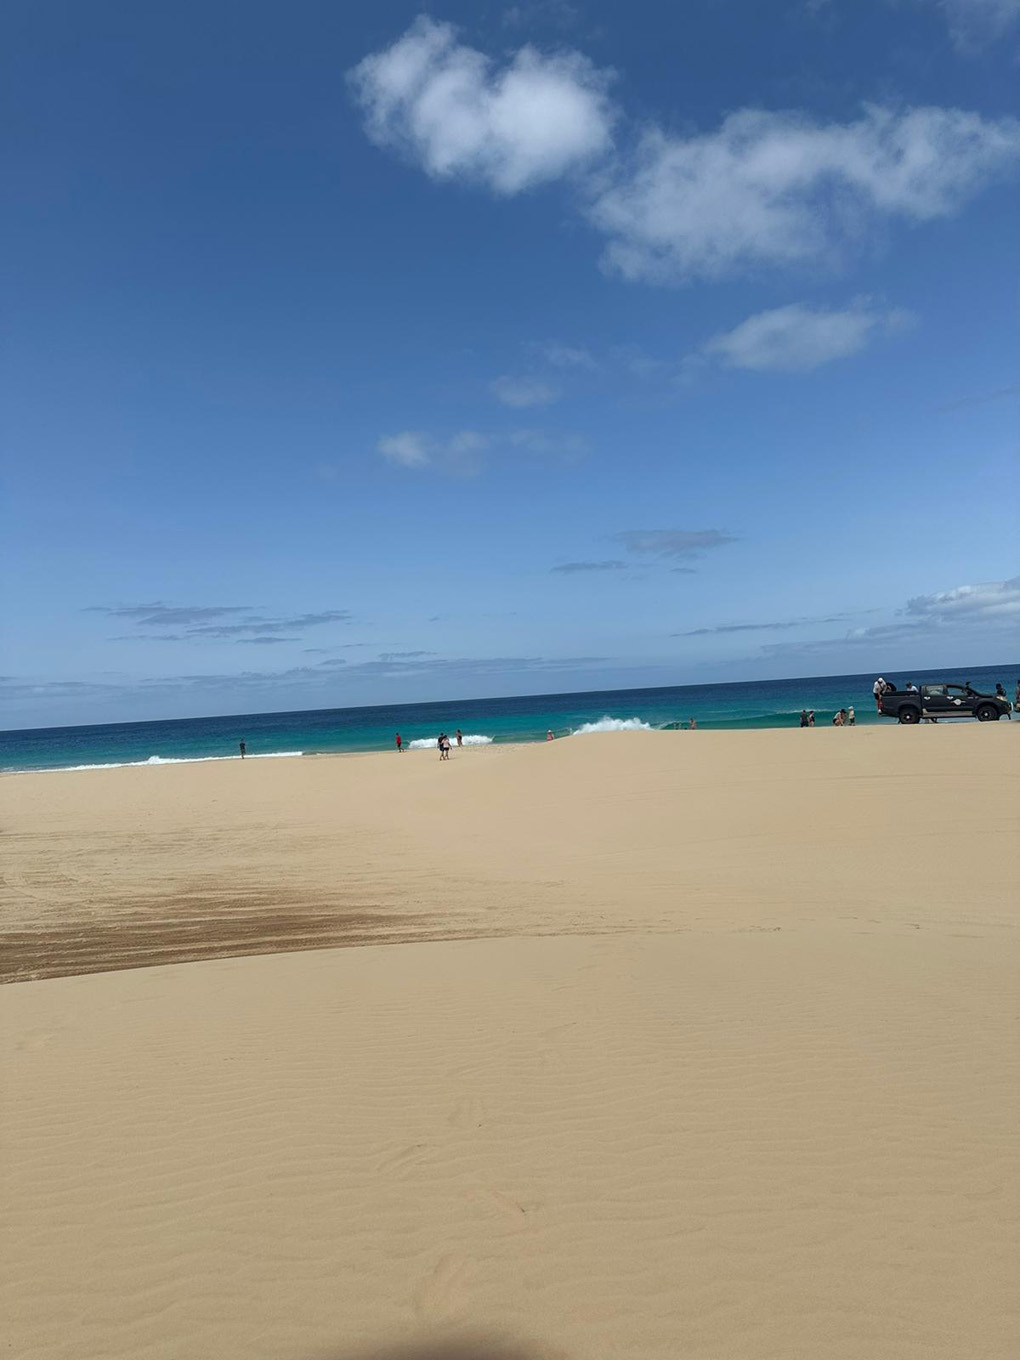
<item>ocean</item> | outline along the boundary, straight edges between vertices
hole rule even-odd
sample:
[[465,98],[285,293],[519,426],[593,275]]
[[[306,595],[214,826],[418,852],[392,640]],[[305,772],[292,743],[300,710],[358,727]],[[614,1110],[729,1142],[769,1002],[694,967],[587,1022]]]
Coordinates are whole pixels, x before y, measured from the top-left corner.
[[[539,741],[551,729],[556,737],[585,736],[611,730],[666,728],[696,718],[699,728],[732,730],[798,726],[801,708],[815,709],[818,726],[830,725],[835,710],[854,705],[858,724],[890,721],[876,716],[872,693],[873,673],[723,684],[618,690],[227,716],[0,732],[0,771],[84,769],[239,758],[238,743],[244,739],[250,759],[392,749],[397,731],[410,746],[434,745],[437,732],[463,730],[465,744]],[[991,692],[1000,679],[1012,698],[1020,664],[910,673],[913,681],[970,680],[980,691]]]

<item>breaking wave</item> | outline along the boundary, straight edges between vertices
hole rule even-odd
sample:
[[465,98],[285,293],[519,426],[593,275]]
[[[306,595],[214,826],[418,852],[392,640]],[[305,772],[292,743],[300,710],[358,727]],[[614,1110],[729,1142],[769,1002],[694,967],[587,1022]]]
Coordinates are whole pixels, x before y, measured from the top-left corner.
[[[226,760],[240,760],[242,756],[238,755],[194,757],[162,757],[155,754],[144,760],[84,764],[56,767],[46,767],[38,769],[24,769],[4,772],[30,773],[59,772],[167,765],[183,763],[202,763]],[[301,756],[305,753],[301,751],[283,751],[279,752],[247,753],[245,759],[285,758]]]
[[[490,744],[494,741],[491,736],[475,734],[462,736],[462,742],[463,746],[476,745],[485,745]],[[408,749],[436,749],[438,742],[438,738],[413,739],[408,745]],[[451,747],[456,745],[455,739],[451,737]]]
[[585,723],[573,731],[572,735],[584,735],[601,732],[620,731],[652,730],[651,725],[638,718],[617,719],[607,715],[597,721]]

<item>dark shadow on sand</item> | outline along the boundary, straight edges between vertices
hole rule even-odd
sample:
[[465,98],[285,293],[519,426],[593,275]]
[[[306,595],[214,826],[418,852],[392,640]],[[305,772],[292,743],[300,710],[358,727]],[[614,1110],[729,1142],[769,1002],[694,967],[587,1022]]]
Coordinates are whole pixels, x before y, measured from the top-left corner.
[[438,1340],[357,1351],[341,1350],[317,1353],[307,1360],[568,1360],[565,1351],[546,1349],[539,1350],[525,1344],[491,1337],[477,1336],[446,1340]]

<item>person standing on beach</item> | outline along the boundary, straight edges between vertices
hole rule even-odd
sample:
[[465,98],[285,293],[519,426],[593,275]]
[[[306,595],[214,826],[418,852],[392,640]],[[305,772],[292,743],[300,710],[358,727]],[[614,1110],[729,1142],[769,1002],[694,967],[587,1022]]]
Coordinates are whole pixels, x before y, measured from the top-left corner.
[[[547,733],[546,738],[547,742],[554,739],[553,733],[551,729],[547,729]],[[1018,682],[1018,696],[1020,696],[1020,682]]]
[[240,758],[243,760],[246,754],[246,743],[243,739],[239,743]]
[[808,726],[813,728],[815,725],[815,710],[808,710]]
[[847,724],[851,726],[855,726],[855,711],[852,705],[849,708],[847,715]]
[[808,715],[806,710],[802,709],[800,715],[800,727],[804,728],[808,727]]
[[457,728],[456,735],[456,743],[458,747],[463,747],[463,739],[461,730]]
[[688,727],[689,730],[697,730],[697,724],[696,720],[693,716],[689,718]]
[[398,753],[403,753],[404,748],[401,734],[398,732],[395,738],[395,745]]
[[439,752],[440,760],[449,760],[449,756],[451,744],[447,734],[441,733],[438,740]]
[[885,688],[885,680],[880,676],[875,682],[873,686],[873,692],[875,699],[877,712],[881,712],[881,701]]

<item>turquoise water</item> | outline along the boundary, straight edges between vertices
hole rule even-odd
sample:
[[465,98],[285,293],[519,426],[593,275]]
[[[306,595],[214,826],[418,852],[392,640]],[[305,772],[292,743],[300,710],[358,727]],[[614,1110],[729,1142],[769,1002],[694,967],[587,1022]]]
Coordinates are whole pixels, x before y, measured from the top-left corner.
[[[392,749],[396,731],[408,742],[434,742],[437,732],[462,730],[468,743],[542,741],[550,728],[558,738],[580,733],[586,726],[604,730],[623,725],[657,729],[696,718],[700,729],[798,727],[800,708],[814,709],[819,726],[830,725],[834,711],[854,704],[858,724],[890,721],[876,717],[872,693],[873,674],[863,674],[727,684],[605,691],[234,716],[0,732],[0,770],[14,771],[164,763],[237,757],[239,740],[245,740],[249,757]],[[1020,663],[909,674],[912,681],[970,680],[979,691],[991,692],[1000,680],[1012,698]]]

